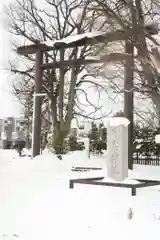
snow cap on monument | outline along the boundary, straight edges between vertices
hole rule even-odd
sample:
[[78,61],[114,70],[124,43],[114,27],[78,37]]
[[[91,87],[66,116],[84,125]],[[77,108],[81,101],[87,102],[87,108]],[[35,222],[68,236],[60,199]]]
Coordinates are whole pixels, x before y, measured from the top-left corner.
[[159,134],[155,136],[155,143],[160,144],[160,134]]
[[109,124],[110,126],[114,127],[118,126],[122,126],[127,127],[130,123],[130,122],[127,118],[121,117],[114,117],[110,119]]

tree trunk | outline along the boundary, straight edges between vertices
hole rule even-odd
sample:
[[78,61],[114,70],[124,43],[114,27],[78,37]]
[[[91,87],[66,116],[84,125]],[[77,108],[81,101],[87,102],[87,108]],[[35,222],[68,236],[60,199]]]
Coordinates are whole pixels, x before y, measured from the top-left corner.
[[47,140],[48,134],[48,132],[45,132],[43,137],[42,140],[42,150],[44,150],[48,142]]
[[[76,72],[76,70],[73,66],[71,74],[71,78],[69,90],[69,94],[67,108],[66,112],[67,110],[66,116],[64,121],[62,118],[62,114],[60,117],[61,120],[56,122],[54,129],[54,139],[53,144],[56,154],[63,154],[65,149],[64,150],[65,146],[64,144],[65,139],[69,133],[70,131],[71,124],[73,113],[74,102],[75,92],[76,81],[77,77]],[[62,107],[62,104],[61,105]]]
[[[58,97],[58,109],[57,108],[57,99],[56,95],[54,99],[52,99],[52,111],[53,129],[53,147],[55,151],[56,154],[63,154],[65,149],[65,142],[64,144],[65,138],[68,134],[68,129],[66,129],[66,125],[63,118],[64,108],[64,79],[65,77],[64,66],[60,67],[60,73]],[[60,62],[62,62],[64,61],[64,57],[65,51],[62,47],[62,49],[60,49]],[[58,114],[57,115],[57,110],[58,110]]]
[[137,17],[139,26],[142,27],[142,32],[139,36],[137,40],[136,46],[140,57],[141,57],[141,64],[144,71],[144,75],[148,85],[150,87],[152,100],[154,104],[156,107],[159,118],[160,116],[160,94],[158,89],[156,86],[155,77],[154,79],[154,74],[153,70],[154,70],[150,64],[150,59],[148,50],[145,37],[145,30],[144,15],[142,7],[141,2],[140,0],[135,0],[137,12]]
[[69,132],[70,130],[71,123],[73,116],[73,110],[75,102],[74,100],[75,96],[75,91],[77,76],[77,72],[75,68],[73,67],[72,66],[71,79],[69,89],[69,94],[67,107],[67,111],[65,119],[66,126],[68,129]]
[[[60,77],[59,82],[60,80],[59,89],[59,103],[58,107],[59,115],[59,120],[60,122],[63,118],[64,104],[64,74],[65,76],[64,70],[64,68],[63,64],[61,68],[60,66]],[[64,62],[64,49],[62,49],[64,48],[60,49],[60,61],[61,63]]]
[[65,139],[69,132],[65,125],[64,121],[59,122],[58,120],[55,125],[54,131],[53,134],[53,147],[55,151],[56,154],[64,154],[65,152]]
[[51,114],[52,122],[53,130],[57,121],[57,101],[56,97],[53,97],[49,100],[51,100],[50,104]]

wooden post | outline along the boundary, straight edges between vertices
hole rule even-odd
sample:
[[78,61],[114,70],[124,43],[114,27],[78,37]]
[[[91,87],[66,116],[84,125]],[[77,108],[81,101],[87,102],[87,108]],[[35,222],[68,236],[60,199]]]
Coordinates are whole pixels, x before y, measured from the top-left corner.
[[35,93],[34,98],[33,117],[33,128],[32,148],[32,157],[37,157],[35,156],[40,155],[41,137],[41,96],[39,95],[35,95],[41,92],[42,84],[42,80],[43,72],[41,68],[41,66],[43,63],[43,52],[39,50],[36,53],[36,67],[35,86]]
[[71,180],[69,182],[69,188],[72,189],[74,188],[74,182],[75,181]]
[[30,145],[30,123],[29,112],[30,108],[29,110],[30,106],[30,104],[28,103],[30,103],[28,99],[27,102],[27,117],[26,115],[27,119],[27,147],[29,150],[31,146]]
[[[129,126],[128,127],[128,167],[129,169],[133,169],[133,117],[134,99],[133,90],[134,84],[133,80],[134,70],[134,60],[133,58],[129,58],[126,62],[125,60],[125,68],[124,87],[124,117],[126,117],[130,122]],[[126,41],[125,46],[125,52],[133,55],[134,47],[132,43],[128,41]]]
[[131,196],[136,196],[136,187],[134,185],[131,189]]

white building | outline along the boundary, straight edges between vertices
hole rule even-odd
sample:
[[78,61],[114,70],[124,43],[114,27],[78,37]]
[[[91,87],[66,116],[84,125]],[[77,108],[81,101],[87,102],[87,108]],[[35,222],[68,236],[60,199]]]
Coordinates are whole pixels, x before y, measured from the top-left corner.
[[23,120],[25,119],[21,118],[8,117],[4,119],[0,119],[0,146],[2,146],[2,142],[3,140],[12,141],[12,136],[13,132],[16,132],[17,128],[17,126],[19,126],[25,121]]

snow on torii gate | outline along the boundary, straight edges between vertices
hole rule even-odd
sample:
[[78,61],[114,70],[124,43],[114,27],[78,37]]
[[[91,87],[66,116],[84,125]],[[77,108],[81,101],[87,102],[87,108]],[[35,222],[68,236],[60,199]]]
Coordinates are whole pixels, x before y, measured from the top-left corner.
[[[95,63],[121,61],[133,56],[123,53],[112,53],[103,57],[98,59],[96,58],[69,60],[64,60],[64,49],[78,47],[88,45],[93,45],[99,43],[104,43],[118,41],[122,40],[126,40],[136,35],[140,34],[140,31],[134,32],[136,31],[131,28],[126,30],[118,30],[114,32],[110,33],[102,32],[90,32],[73,36],[70,36],[60,40],[41,42],[37,41],[37,44],[32,44],[18,47],[17,53],[24,56],[31,54],[36,54],[36,59],[35,82],[35,106],[33,130],[33,141],[32,158],[40,154],[41,125],[41,96],[42,82],[43,70],[47,69],[58,68],[69,66],[77,66]],[[60,55],[60,61],[51,63],[43,63],[43,53],[46,52],[53,51],[54,48],[63,52]]]

